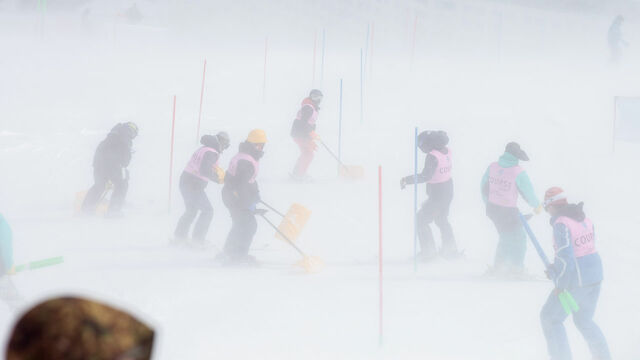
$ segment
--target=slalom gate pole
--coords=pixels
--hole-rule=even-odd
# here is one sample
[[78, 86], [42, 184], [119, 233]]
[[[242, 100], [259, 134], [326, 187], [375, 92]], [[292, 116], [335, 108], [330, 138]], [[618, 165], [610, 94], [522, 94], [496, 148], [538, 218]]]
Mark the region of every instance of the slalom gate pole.
[[368, 65], [369, 63], [369, 79], [373, 78], [372, 77], [373, 60], [374, 46], [374, 38], [375, 22], [372, 22], [371, 25], [370, 43], [369, 60]]
[[317, 52], [317, 39], [318, 35], [316, 31], [314, 34], [313, 57], [313, 60], [312, 65], [313, 63], [312, 72], [312, 88], [315, 84], [316, 62]]
[[200, 102], [198, 119], [197, 130], [196, 144], [198, 144], [200, 139], [199, 133], [200, 133], [201, 118], [202, 112], [203, 100], [203, 96], [205, 87], [205, 83], [206, 71], [207, 61], [205, 57], [204, 63], [203, 76], [201, 88], [201, 95]]
[[60, 264], [64, 262], [64, 257], [60, 256], [59, 257], [55, 257], [34, 261], [27, 263], [15, 266], [15, 273], [20, 272], [28, 270], [33, 270]]
[[363, 121], [363, 86], [364, 88], [363, 81], [363, 60], [363, 50], [361, 47], [360, 52], [360, 122], [362, 125]]
[[321, 85], [322, 85], [324, 78], [324, 69], [325, 49], [325, 39], [326, 37], [325, 30], [323, 27], [322, 34], [322, 43], [321, 62], [320, 77], [320, 81]]
[[261, 205], [262, 204], [275, 213], [284, 218], [285, 216], [284, 214], [280, 212], [276, 209], [270, 205], [265, 202], [261, 200], [260, 201]]
[[370, 23], [367, 23], [367, 28], [365, 41], [364, 48], [364, 68], [366, 68], [366, 66], [368, 63], [368, 53], [369, 49], [370, 29]]
[[525, 230], [530, 238], [531, 242], [543, 263], [545, 267], [545, 269], [550, 267], [551, 264], [544, 251], [537, 240], [530, 226], [529, 225], [527, 220], [524, 215], [520, 213], [519, 216]]
[[378, 192], [379, 204], [379, 260], [379, 345], [382, 346], [383, 342], [383, 236], [383, 232], [382, 201], [382, 168], [379, 164], [378, 171], [378, 178], [379, 188]]
[[268, 35], [265, 39], [264, 61], [263, 72], [263, 102], [266, 101], [266, 84], [267, 74], [266, 76], [267, 70], [267, 63], [268, 43]]
[[419, 128], [415, 127], [414, 132], [414, 206], [413, 211], [414, 209], [414, 272], [417, 272], [417, 246], [418, 242], [417, 225], [417, 210], [418, 188], [417, 179], [418, 157], [418, 151], [417, 153], [418, 145], [418, 129]]
[[413, 68], [414, 59], [415, 51], [416, 39], [417, 27], [418, 15], [416, 14], [414, 18], [414, 22], [412, 38], [411, 53], [410, 69], [412, 70]]
[[174, 95], [173, 102], [173, 112], [171, 132], [170, 154], [169, 173], [169, 180], [168, 203], [168, 212], [171, 213], [171, 204], [172, 182], [173, 169], [174, 147], [174, 136], [175, 128], [176, 106], [176, 95]]
[[[529, 238], [540, 258], [545, 266], [545, 269], [549, 269], [551, 265], [549, 260], [544, 252], [531, 228], [528, 223], [524, 215], [520, 213], [519, 216], [525, 230]], [[559, 300], [565, 312], [569, 315], [573, 312], [577, 312], [579, 308], [578, 304], [568, 290], [565, 289], [560, 293], [558, 295]]]
[[342, 120], [343, 98], [343, 80], [341, 77], [340, 81], [339, 102], [339, 116], [338, 147], [338, 158], [340, 161], [341, 157], [342, 129]]

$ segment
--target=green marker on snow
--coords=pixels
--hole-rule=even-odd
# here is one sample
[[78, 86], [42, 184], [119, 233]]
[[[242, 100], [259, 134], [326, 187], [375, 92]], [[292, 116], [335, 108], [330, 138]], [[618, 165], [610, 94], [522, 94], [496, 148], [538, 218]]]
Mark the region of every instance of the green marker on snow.
[[33, 270], [60, 264], [64, 262], [64, 257], [60, 256], [61, 257], [56, 257], [39, 260], [30, 262], [25, 264], [17, 265], [15, 268], [15, 273], [20, 272], [28, 270]]

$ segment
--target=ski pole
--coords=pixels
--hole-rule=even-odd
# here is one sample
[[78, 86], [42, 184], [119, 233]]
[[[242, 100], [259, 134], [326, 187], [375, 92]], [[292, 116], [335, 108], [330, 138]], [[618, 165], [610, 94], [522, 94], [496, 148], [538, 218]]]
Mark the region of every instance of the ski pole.
[[287, 217], [282, 213], [280, 212], [276, 209], [270, 205], [266, 203], [262, 200], [259, 202], [268, 208], [272, 211], [284, 218]]
[[[530, 240], [543, 263], [544, 263], [546, 269], [550, 269], [551, 264], [539, 243], [527, 221], [527, 218], [521, 213], [519, 213], [519, 216], [524, 228], [528, 235]], [[579, 310], [579, 306], [569, 291], [565, 289], [558, 296], [560, 302], [566, 314], [570, 314]], [[557, 284], [554, 279], [554, 285], [557, 286]]]
[[259, 215], [273, 228], [275, 229], [277, 233], [283, 237], [299, 254], [306, 258], [309, 257], [281, 231], [263, 214]]

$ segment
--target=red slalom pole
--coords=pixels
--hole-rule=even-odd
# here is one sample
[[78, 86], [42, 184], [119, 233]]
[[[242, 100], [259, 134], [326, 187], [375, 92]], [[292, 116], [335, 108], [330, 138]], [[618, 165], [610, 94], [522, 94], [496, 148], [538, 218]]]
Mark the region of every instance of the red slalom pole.
[[196, 144], [198, 144], [200, 138], [199, 134], [200, 130], [201, 118], [203, 102], [203, 97], [205, 85], [206, 67], [207, 64], [206, 57], [204, 61], [203, 80], [202, 78], [201, 94], [199, 112], [197, 129], [197, 133]]
[[169, 181], [168, 204], [168, 211], [170, 214], [171, 208], [171, 201], [172, 183], [173, 165], [174, 143], [175, 120], [176, 114], [176, 95], [174, 95], [173, 102], [173, 112], [171, 132], [170, 156], [169, 173]]
[[379, 190], [378, 199], [379, 197], [379, 266], [379, 341], [380, 347], [383, 343], [383, 251], [382, 218], [382, 168], [379, 164], [378, 170]]

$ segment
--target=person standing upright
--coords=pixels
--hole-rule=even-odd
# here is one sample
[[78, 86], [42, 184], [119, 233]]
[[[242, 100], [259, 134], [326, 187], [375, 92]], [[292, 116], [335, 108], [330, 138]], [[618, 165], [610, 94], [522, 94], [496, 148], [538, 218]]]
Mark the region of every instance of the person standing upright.
[[535, 194], [533, 186], [527, 174], [519, 164], [519, 161], [526, 161], [530, 159], [517, 143], [511, 142], [506, 145], [505, 151], [498, 161], [490, 164], [485, 172], [481, 182], [481, 191], [486, 207], [486, 214], [495, 226], [499, 236], [499, 240], [495, 256], [494, 265], [490, 272], [500, 275], [514, 275], [521, 274], [524, 270], [524, 260], [526, 252], [526, 235], [519, 216], [519, 211], [517, 203], [520, 194], [538, 215], [542, 210], [541, 204]]
[[540, 316], [542, 326], [551, 360], [572, 360], [571, 351], [563, 323], [568, 316], [559, 299], [558, 295], [566, 290], [572, 295], [578, 306], [578, 310], [573, 315], [573, 321], [589, 346], [593, 360], [610, 360], [611, 356], [606, 339], [598, 325], [593, 320], [599, 297], [603, 275], [602, 261], [596, 249], [597, 240], [593, 223], [583, 212], [583, 203], [569, 204], [563, 190], [558, 187], [552, 187], [545, 192], [544, 209], [551, 216], [550, 223], [553, 229], [553, 245], [555, 252], [554, 262], [546, 271], [548, 277], [554, 281], [555, 286], [542, 309]]
[[224, 171], [218, 166], [219, 158], [223, 151], [229, 147], [230, 142], [229, 135], [225, 132], [220, 132], [216, 135], [203, 135], [200, 141], [202, 145], [191, 157], [180, 178], [180, 190], [185, 203], [185, 211], [178, 223], [174, 233], [174, 242], [183, 242], [187, 239], [190, 227], [199, 211], [200, 213], [192, 234], [192, 241], [195, 246], [206, 246], [206, 237], [213, 215], [213, 209], [205, 191], [209, 181], [222, 184], [224, 180]]
[[259, 129], [254, 129], [249, 134], [245, 142], [240, 143], [238, 154], [233, 157], [229, 165], [222, 190], [222, 199], [230, 213], [232, 224], [220, 258], [223, 263], [238, 264], [256, 264], [255, 259], [248, 254], [252, 241], [257, 229], [256, 215], [264, 214], [267, 210], [255, 208], [261, 199], [257, 178], [259, 171], [259, 161], [264, 154], [263, 150], [267, 140], [266, 133]]
[[[417, 183], [427, 183], [426, 188], [428, 197], [417, 214], [417, 229], [421, 250], [419, 255], [421, 260], [428, 261], [435, 258], [438, 254], [432, 231], [430, 227], [432, 221], [439, 227], [442, 238], [442, 245], [439, 252], [444, 258], [453, 258], [459, 256], [451, 224], [448, 219], [450, 205], [453, 198], [452, 163], [452, 153], [448, 146], [449, 139], [445, 131], [423, 131], [418, 138], [418, 146], [426, 155], [424, 168], [417, 178]], [[409, 175], [401, 179], [401, 188], [404, 189], [406, 185], [414, 184], [414, 175]]]
[[609, 28], [607, 36], [608, 43], [610, 51], [610, 61], [613, 63], [617, 63], [621, 61], [622, 55], [622, 50], [624, 46], [628, 46], [628, 43], [624, 40], [622, 32], [622, 26], [624, 23], [624, 16], [618, 15], [613, 21]]
[[298, 181], [308, 181], [307, 171], [314, 157], [314, 153], [317, 148], [316, 140], [319, 138], [315, 131], [320, 108], [319, 106], [323, 98], [321, 90], [313, 89], [307, 98], [302, 101], [301, 106], [293, 123], [290, 134], [300, 149], [300, 155], [291, 174], [292, 179]]

